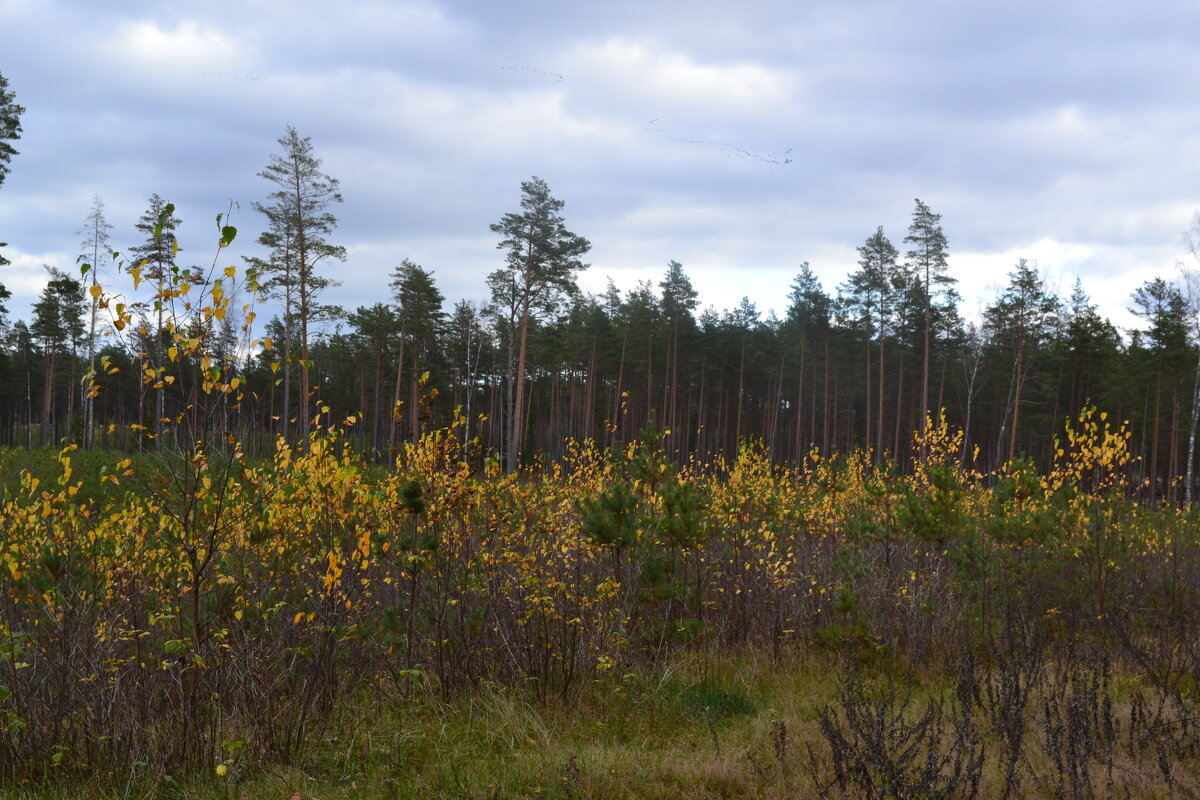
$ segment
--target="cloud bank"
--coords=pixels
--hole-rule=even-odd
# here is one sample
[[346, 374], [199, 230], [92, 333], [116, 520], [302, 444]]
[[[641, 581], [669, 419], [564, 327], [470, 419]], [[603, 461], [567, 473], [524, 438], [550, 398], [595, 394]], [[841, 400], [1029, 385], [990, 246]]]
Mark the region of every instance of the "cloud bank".
[[104, 199], [117, 250], [137, 243], [133, 225], [155, 191], [177, 204], [184, 246], [201, 262], [211, 258], [213, 217], [234, 202], [240, 237], [229, 258], [254, 254], [262, 223], [251, 207], [271, 190], [258, 176], [288, 124], [307, 136], [344, 193], [337, 238], [350, 255], [327, 299], [349, 309], [378, 300], [381, 281], [399, 260], [410, 257], [432, 270], [447, 298], [485, 300], [484, 276], [501, 263], [488, 225], [518, 206], [520, 182], [538, 174], [566, 204], [567, 226], [594, 242], [584, 286], [598, 292], [611, 276], [622, 288], [661, 276], [669, 259], [681, 260], [708, 305], [731, 307], [745, 294], [763, 311], [783, 312], [791, 277], [808, 260], [831, 292], [855, 266], [856, 248], [880, 224], [900, 249], [916, 196], [942, 215], [967, 313], [990, 298], [1018, 257], [1034, 258], [1067, 291], [1076, 276], [1118, 325], [1134, 324], [1122, 309], [1141, 280], [1173, 273], [1182, 231], [1200, 204], [1200, 52], [1190, 39], [1200, 23], [1200, 7], [1175, 1], [1144, 8], [1110, 2], [778, 2], [716, 3], [386, 2], [124, 3], [117, 7], [59, 0], [0, 0], [0, 26], [11, 32], [0, 68], [27, 111], [12, 173], [0, 190], [0, 236], [13, 263], [0, 278], [15, 294], [10, 310], [24, 317], [44, 282], [43, 263], [70, 268], [80, 249], [78, 231], [95, 194]]

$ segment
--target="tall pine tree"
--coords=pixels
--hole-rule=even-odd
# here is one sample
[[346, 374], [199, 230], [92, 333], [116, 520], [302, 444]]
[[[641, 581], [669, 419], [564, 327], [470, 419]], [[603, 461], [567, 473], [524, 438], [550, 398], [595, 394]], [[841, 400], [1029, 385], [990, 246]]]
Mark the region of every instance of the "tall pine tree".
[[[908, 268], [914, 273], [923, 290], [923, 351], [920, 411], [922, 415], [921, 430], [925, 434], [930, 411], [929, 396], [931, 337], [934, 318], [933, 307], [933, 295], [936, 287], [946, 288], [957, 281], [948, 275], [948, 247], [946, 238], [940, 225], [941, 215], [933, 213], [928, 206], [918, 198], [905, 242], [913, 246], [906, 254]], [[925, 449], [922, 443], [921, 459], [925, 458]]]
[[[285, 363], [283, 428], [286, 435], [290, 414], [290, 368], [294, 360], [300, 367], [299, 411], [300, 437], [306, 440], [309, 434], [311, 401], [309, 345], [310, 327], [314, 322], [333, 316], [338, 310], [320, 302], [322, 292], [336, 283], [316, 271], [322, 262], [346, 260], [345, 247], [329, 242], [338, 221], [327, 209], [332, 204], [342, 202], [338, 180], [321, 171], [321, 160], [314, 154], [311, 138], [300, 136], [294, 127], [289, 126], [278, 142], [282, 151], [271, 156], [268, 165], [258, 174], [278, 187], [268, 197], [268, 203], [255, 203], [253, 207], [267, 218], [267, 229], [259, 238], [259, 243], [270, 250], [268, 258], [246, 259], [263, 277], [265, 286], [284, 301]], [[292, 341], [293, 320], [299, 333], [299, 343]]]
[[561, 214], [564, 202], [553, 197], [545, 180], [534, 177], [522, 185], [521, 212], [505, 214], [499, 222], [491, 225], [491, 230], [503, 237], [496, 247], [505, 252], [505, 266], [489, 275], [488, 282], [493, 294], [492, 309], [502, 326], [507, 350], [508, 426], [506, 448], [506, 464], [509, 472], [516, 471], [522, 443], [526, 368], [531, 324], [556, 308], [562, 297], [575, 291], [575, 274], [588, 266], [579, 259], [591, 248], [589, 240], [568, 230]]

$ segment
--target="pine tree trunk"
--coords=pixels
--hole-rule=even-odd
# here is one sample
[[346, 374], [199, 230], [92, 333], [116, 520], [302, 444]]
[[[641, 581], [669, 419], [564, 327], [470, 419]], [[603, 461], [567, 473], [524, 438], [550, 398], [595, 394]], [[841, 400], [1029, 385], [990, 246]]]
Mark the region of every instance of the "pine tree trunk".
[[737, 403], [736, 432], [734, 439], [734, 453], [736, 454], [741, 441], [744, 389], [744, 370], [746, 345], [743, 337], [739, 367], [739, 373]]
[[419, 353], [415, 345], [412, 352], [411, 369], [409, 379], [410, 383], [409, 402], [410, 440], [415, 444], [420, 440], [420, 393], [421, 379]]
[[824, 338], [823, 396], [822, 447], [822, 455], [827, 457], [830, 453], [832, 444], [830, 420], [830, 367], [829, 335], [826, 330]]
[[1017, 454], [1016, 450], [1024, 369], [1023, 365], [1024, 347], [1024, 337], [1018, 342], [1018, 348], [1015, 365], [1014, 394], [1012, 417], [1012, 424], [1008, 452], [1008, 457], [1010, 461], [1016, 458]]
[[863, 446], [867, 448], [871, 447], [873, 416], [872, 412], [873, 396], [872, 388], [873, 360], [871, 356], [871, 342], [869, 336], [865, 343], [865, 401], [866, 411], [864, 417]]
[[921, 417], [919, 422], [922, 435], [921, 440], [920, 457], [922, 462], [926, 461], [927, 454], [926, 439], [929, 407], [928, 402], [929, 374], [931, 317], [930, 274], [927, 266], [925, 280], [925, 307], [923, 359], [920, 410]]
[[613, 411], [610, 423], [610, 431], [609, 446], [616, 444], [618, 431], [623, 428], [624, 421], [623, 416], [624, 403], [623, 398], [623, 379], [625, 356], [628, 334], [628, 329], [624, 328], [616, 388], [616, 393], [613, 404]]
[[894, 435], [894, 450], [897, 465], [901, 464], [901, 448], [903, 421], [904, 416], [902, 412], [904, 395], [904, 351], [901, 350], [898, 364], [897, 379], [895, 417], [896, 421]]
[[803, 409], [805, 350], [805, 338], [802, 332], [800, 347], [800, 357], [797, 384], [795, 420], [795, 434], [793, 452], [793, 456], [796, 462], [800, 463], [804, 456], [804, 449], [802, 440], [804, 424]]
[[1151, 443], [1150, 468], [1150, 496], [1151, 504], [1158, 497], [1159, 455], [1161, 416], [1161, 358], [1157, 369], [1154, 398], [1154, 416], [1153, 433]]
[[1198, 358], [1194, 382], [1192, 412], [1189, 428], [1186, 473], [1185, 498], [1185, 504], [1189, 509], [1193, 503], [1195, 476], [1195, 449], [1198, 424], [1200, 424], [1200, 348], [1198, 348]]
[[390, 418], [389, 433], [390, 442], [393, 448], [398, 448], [401, 437], [402, 403], [402, 379], [405, 354], [406, 336], [405, 325], [401, 325], [399, 348], [397, 360], [397, 368], [393, 394], [393, 399]]
[[53, 348], [48, 346], [44, 349], [45, 355], [45, 366], [43, 378], [43, 391], [40, 427], [41, 425], [40, 438], [42, 447], [49, 447], [53, 439], [53, 423], [52, 416], [53, 394], [53, 379], [55, 370], [56, 354]]
[[878, 346], [879, 351], [878, 374], [878, 401], [876, 431], [876, 445], [875, 462], [877, 466], [882, 463], [884, 447], [884, 424], [885, 420], [884, 409], [885, 375], [885, 340], [881, 330]]
[[519, 454], [522, 438], [522, 417], [524, 410], [524, 389], [526, 368], [527, 345], [529, 314], [527, 305], [522, 309], [519, 350], [515, 378], [513, 409], [511, 420], [510, 447], [507, 456], [507, 471], [511, 473], [516, 472], [519, 464]]
[[290, 315], [286, 322], [288, 326], [288, 332], [285, 337], [284, 379], [283, 384], [282, 413], [280, 421], [281, 432], [284, 440], [290, 442], [291, 400], [291, 377], [292, 355], [292, 345], [290, 327]]

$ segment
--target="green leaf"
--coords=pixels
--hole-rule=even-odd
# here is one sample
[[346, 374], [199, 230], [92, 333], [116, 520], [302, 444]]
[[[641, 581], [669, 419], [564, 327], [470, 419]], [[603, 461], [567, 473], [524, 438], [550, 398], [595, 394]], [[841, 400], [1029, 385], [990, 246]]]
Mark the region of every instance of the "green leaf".
[[85, 277], [88, 272], [91, 268], [91, 265], [87, 263], [83, 263], [80, 268], [81, 277]]
[[225, 226], [221, 228], [221, 239], [219, 243], [219, 247], [226, 247], [232, 243], [237, 234], [237, 229], [232, 226]]
[[154, 230], [154, 235], [156, 239], [160, 237], [164, 228], [167, 224], [175, 209], [174, 204], [168, 203], [158, 217]]

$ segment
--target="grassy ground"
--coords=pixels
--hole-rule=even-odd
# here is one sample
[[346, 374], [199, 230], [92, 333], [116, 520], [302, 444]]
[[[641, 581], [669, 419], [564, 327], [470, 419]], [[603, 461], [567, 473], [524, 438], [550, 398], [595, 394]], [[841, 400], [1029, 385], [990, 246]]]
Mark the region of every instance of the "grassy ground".
[[[209, 773], [180, 778], [158, 773], [152, 764], [132, 763], [125, 774], [47, 777], [47, 781], [0, 788], [1, 798], [67, 798], [216, 800], [263, 798], [311, 800], [425, 798], [537, 798], [608, 799], [854, 797], [966, 797], [966, 782], [946, 793], [893, 793], [880, 781], [878, 793], [832, 787], [831, 747], [821, 725], [822, 711], [846, 714], [841, 701], [846, 662], [827, 651], [807, 651], [779, 663], [755, 654], [717, 661], [688, 654], [662, 670], [636, 670], [594, 683], [579, 697], [540, 704], [497, 686], [486, 686], [445, 702], [418, 688], [388, 704], [349, 701], [301, 761], [288, 765], [262, 760], [236, 742], [226, 744], [228, 759]], [[1027, 746], [1016, 796], [1161, 798], [1194, 797], [1199, 776], [1195, 764], [1178, 766], [1166, 781], [1151, 763], [1120, 757], [1111, 773], [1093, 759], [1086, 782], [1068, 776], [1043, 747]], [[893, 678], [899, 686], [916, 687], [904, 719], [914, 724], [928, 701], [954, 692], [946, 675], [919, 675], [894, 662], [876, 661], [868, 666], [873, 680]], [[1004, 796], [1003, 742], [999, 730], [982, 728], [984, 760], [976, 797]], [[1032, 709], [1028, 739], [1039, 740], [1039, 709]], [[953, 740], [943, 737], [940, 757], [952, 754]], [[914, 765], [929, 755], [920, 747], [911, 755]]]
[[[498, 687], [484, 687], [448, 702], [417, 692], [410, 698], [397, 697], [391, 707], [348, 703], [306, 759], [291, 766], [259, 765], [253, 755], [232, 744], [225, 773], [179, 779], [154, 773], [153, 765], [131, 764], [127, 775], [86, 776], [0, 790], [0, 797], [81, 798], [320, 798], [658, 798], [783, 797], [806, 785], [796, 742], [819, 742], [815, 710], [833, 694], [833, 664], [824, 657], [800, 658], [781, 670], [764, 658], [727, 659], [718, 664], [690, 657], [656, 672], [634, 671], [594, 685], [577, 699], [537, 704]], [[785, 741], [779, 742], [780, 720], [786, 725]]]

